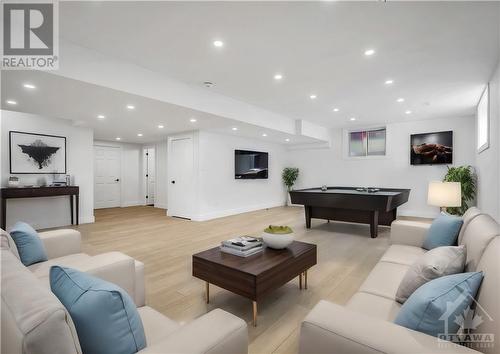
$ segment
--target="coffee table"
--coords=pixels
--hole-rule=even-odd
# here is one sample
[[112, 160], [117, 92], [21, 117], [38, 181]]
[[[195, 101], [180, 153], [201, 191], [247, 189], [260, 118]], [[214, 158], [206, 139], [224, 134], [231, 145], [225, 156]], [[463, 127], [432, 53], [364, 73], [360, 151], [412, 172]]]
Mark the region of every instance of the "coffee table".
[[247, 257], [241, 257], [221, 252], [218, 246], [192, 256], [192, 275], [206, 282], [206, 302], [209, 303], [209, 285], [213, 284], [237, 294], [252, 300], [253, 308], [253, 325], [257, 326], [257, 303], [268, 293], [282, 286], [294, 278], [299, 276], [299, 289], [307, 288], [307, 270], [317, 263], [317, 245], [295, 241], [288, 248], [281, 250], [276, 250], [268, 248], [257, 254]]

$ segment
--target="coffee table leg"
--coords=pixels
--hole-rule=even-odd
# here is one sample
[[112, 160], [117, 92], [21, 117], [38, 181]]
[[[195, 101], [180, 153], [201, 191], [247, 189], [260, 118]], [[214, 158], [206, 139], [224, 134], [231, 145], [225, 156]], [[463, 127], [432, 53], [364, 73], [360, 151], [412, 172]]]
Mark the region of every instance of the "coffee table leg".
[[257, 302], [255, 301], [252, 302], [253, 306], [253, 326], [256, 327], [257, 325]]
[[300, 273], [299, 276], [299, 289], [301, 290], [303, 286], [302, 285], [302, 275], [304, 274]]
[[309, 288], [308, 287], [307, 278], [307, 269], [304, 273], [304, 281], [305, 289]]
[[208, 305], [209, 301], [209, 282], [206, 282], [206, 302]]

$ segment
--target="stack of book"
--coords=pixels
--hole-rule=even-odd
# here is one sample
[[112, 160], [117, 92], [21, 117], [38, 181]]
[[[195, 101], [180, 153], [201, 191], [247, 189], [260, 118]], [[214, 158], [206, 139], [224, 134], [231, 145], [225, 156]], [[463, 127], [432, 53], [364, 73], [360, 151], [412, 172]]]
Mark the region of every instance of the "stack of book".
[[262, 240], [258, 238], [247, 236], [242, 236], [236, 238], [230, 239], [222, 242], [220, 247], [221, 251], [227, 253], [242, 257], [247, 257], [251, 255], [255, 254], [263, 250], [264, 246]]

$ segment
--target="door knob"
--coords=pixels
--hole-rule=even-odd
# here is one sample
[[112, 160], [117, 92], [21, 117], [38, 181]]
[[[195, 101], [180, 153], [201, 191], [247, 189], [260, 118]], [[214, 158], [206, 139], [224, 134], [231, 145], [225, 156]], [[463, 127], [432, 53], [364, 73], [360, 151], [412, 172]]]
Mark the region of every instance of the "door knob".
[[117, 182], [118, 182], [121, 180], [119, 179], [114, 180]]
[[171, 183], [174, 184], [175, 184], [175, 180], [172, 180]]

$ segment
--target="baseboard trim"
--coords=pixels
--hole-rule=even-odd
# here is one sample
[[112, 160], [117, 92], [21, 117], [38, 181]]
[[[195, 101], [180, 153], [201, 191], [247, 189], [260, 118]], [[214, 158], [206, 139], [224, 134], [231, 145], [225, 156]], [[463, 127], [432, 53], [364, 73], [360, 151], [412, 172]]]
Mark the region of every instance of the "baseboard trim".
[[154, 206], [156, 208], [164, 209], [168, 209], [167, 206], [167, 204], [161, 203], [155, 203]]
[[232, 209], [228, 209], [209, 213], [201, 214], [192, 217], [191, 220], [196, 221], [205, 221], [219, 218], [234, 215], [265, 209], [284, 206], [286, 201], [278, 201], [270, 203], [255, 205]]
[[80, 224], [84, 224], [93, 223], [95, 222], [95, 218], [93, 214], [92, 216], [80, 216], [79, 221]]
[[120, 207], [126, 207], [135, 206], [139, 206], [144, 205], [144, 202], [140, 201], [124, 201], [126, 202], [122, 202]]

